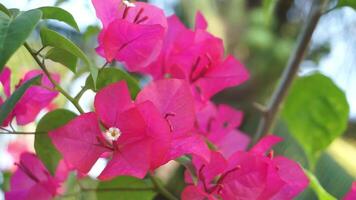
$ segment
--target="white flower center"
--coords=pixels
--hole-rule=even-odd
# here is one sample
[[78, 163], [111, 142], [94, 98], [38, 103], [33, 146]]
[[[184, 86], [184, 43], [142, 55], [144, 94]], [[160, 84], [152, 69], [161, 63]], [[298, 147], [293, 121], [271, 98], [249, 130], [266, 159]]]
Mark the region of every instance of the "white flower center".
[[112, 127], [110, 128], [104, 132], [104, 135], [107, 140], [111, 142], [114, 141], [115, 141], [120, 137], [122, 133], [121, 133], [120, 129], [119, 129], [115, 127]]
[[130, 2], [131, 1], [125, 0], [122, 2], [128, 7], [135, 7], [136, 5], [135, 4]]

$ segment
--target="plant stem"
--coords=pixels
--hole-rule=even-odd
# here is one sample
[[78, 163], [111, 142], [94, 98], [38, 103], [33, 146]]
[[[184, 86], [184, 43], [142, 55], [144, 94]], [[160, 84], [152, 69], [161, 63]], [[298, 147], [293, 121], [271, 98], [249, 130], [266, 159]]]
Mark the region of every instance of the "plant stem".
[[39, 60], [36, 54], [26, 42], [25, 41], [24, 45], [36, 62], [43, 71], [54, 86], [57, 91], [58, 91], [70, 101], [77, 109], [80, 113], [84, 113], [84, 111], [76, 100], [67, 93], [52, 77], [49, 72], [46, 68], [44, 64]]
[[301, 63], [307, 50], [314, 31], [318, 22], [326, 7], [328, 0], [314, 0], [312, 4], [311, 10], [309, 14], [308, 19], [299, 36], [294, 51], [290, 57], [287, 65], [283, 73], [280, 81], [269, 102], [258, 126], [257, 132], [254, 137], [253, 144], [256, 144], [259, 139], [264, 136], [268, 134], [272, 127], [273, 127], [282, 103], [285, 98], [292, 83], [299, 69]]
[[159, 179], [152, 174], [149, 174], [149, 178], [150, 178], [152, 182], [155, 187], [155, 188], [158, 192], [169, 200], [178, 200], [178, 198], [177, 198], [164, 187], [161, 183]]

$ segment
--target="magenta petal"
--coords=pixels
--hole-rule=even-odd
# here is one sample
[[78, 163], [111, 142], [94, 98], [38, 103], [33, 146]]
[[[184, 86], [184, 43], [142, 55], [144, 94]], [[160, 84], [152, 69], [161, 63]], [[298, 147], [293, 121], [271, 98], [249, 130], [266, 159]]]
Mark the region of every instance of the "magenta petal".
[[[141, 25], [160, 25], [164, 28], [168, 27], [167, 26], [167, 21], [165, 16], [163, 10], [151, 4], [143, 2], [134, 2], [135, 6], [129, 8], [127, 14], [125, 18], [126, 21], [133, 23], [137, 23]], [[124, 17], [123, 16], [125, 11], [125, 6], [121, 5], [121, 6], [116, 8], [118, 8], [118, 14], [120, 19]]]
[[11, 90], [10, 86], [11, 82], [11, 70], [7, 67], [5, 66], [1, 72], [0, 75], [0, 82], [3, 86], [4, 92], [7, 97], [9, 97], [11, 92], [10, 90]]
[[201, 12], [199, 11], [196, 13], [195, 26], [196, 31], [197, 29], [201, 29], [206, 30], [208, 26], [208, 24], [205, 18]]
[[158, 56], [161, 50], [163, 41], [164, 32], [164, 28], [160, 25], [140, 25], [131, 23], [121, 19], [117, 19], [111, 23], [105, 31], [102, 42], [98, 42], [103, 45], [105, 55], [108, 61], [112, 61], [115, 57], [116, 60], [124, 62], [126, 66], [129, 71], [136, 71], [147, 66], [155, 60]]
[[271, 148], [276, 144], [282, 141], [283, 139], [283, 138], [273, 135], [269, 135], [264, 137], [249, 151], [259, 154], [263, 154]]
[[355, 200], [356, 198], [356, 182], [353, 182], [351, 189], [346, 195], [343, 200]]
[[122, 0], [92, 0], [92, 3], [95, 9], [97, 17], [100, 19], [103, 25], [104, 29], [114, 20], [119, 17], [121, 17], [119, 11], [118, 13], [119, 5], [123, 4], [122, 3]]
[[150, 157], [151, 157], [149, 149], [149, 143], [143, 139], [142, 141], [133, 143], [120, 148], [120, 150], [115, 152], [112, 159], [110, 160], [108, 164], [98, 178], [101, 180], [108, 180], [113, 178], [117, 176], [127, 175], [132, 176], [139, 178], [143, 178], [146, 174], [149, 169]]
[[237, 130], [231, 130], [226, 134], [220, 135], [222, 134], [216, 134], [216, 136], [222, 136], [220, 137], [214, 137], [215, 135], [209, 136], [214, 138], [210, 139], [212, 142], [224, 156], [225, 158], [229, 158], [231, 155], [237, 151], [241, 151], [246, 150], [250, 142], [250, 138], [248, 136]]
[[199, 79], [196, 83], [200, 89], [202, 94], [208, 99], [217, 93], [226, 88], [236, 86], [244, 82], [249, 79], [249, 74], [245, 67], [232, 56], [228, 56], [225, 61], [221, 64], [212, 68], [205, 74], [204, 78]]
[[219, 124], [221, 127], [221, 129], [225, 129], [230, 130], [240, 126], [242, 122], [243, 117], [243, 113], [225, 104], [220, 104], [219, 106], [218, 104], [218, 109], [217, 120], [221, 122]]
[[150, 102], [148, 101], [137, 105], [138, 108], [142, 116], [145, 120], [146, 126], [146, 133], [151, 143], [151, 155], [155, 155], [151, 159], [150, 169], [154, 169], [160, 166], [168, 161], [164, 159], [168, 156], [169, 152], [169, 148], [171, 147], [172, 135], [170, 131], [169, 126], [166, 120], [162, 116], [158, 109]]
[[126, 111], [119, 115], [118, 120], [118, 128], [121, 130], [122, 134], [117, 142], [118, 148], [124, 145], [132, 145], [136, 142], [139, 142], [143, 140], [149, 143], [148, 150], [150, 155], [155, 155], [150, 159], [150, 169], [153, 169], [163, 164], [168, 160], [164, 159], [168, 156], [169, 148], [171, 144], [172, 133], [171, 133], [167, 122], [162, 116], [158, 110], [154, 106], [151, 102], [147, 101], [136, 105], [137, 106]]
[[175, 137], [179, 137], [177, 136], [193, 129], [195, 121], [194, 102], [193, 96], [190, 91], [189, 85], [183, 80], [175, 79], [165, 79], [163, 80], [155, 81], [145, 87], [138, 95], [136, 101], [138, 102], [151, 101], [159, 109], [162, 114], [169, 122]]
[[207, 162], [199, 157], [194, 156], [193, 159], [193, 163], [195, 167], [198, 172], [202, 172], [202, 174], [198, 174], [203, 176], [205, 177], [200, 177], [200, 179], [204, 179], [207, 184], [214, 180], [214, 178], [220, 175], [226, 170], [227, 164], [228, 164], [226, 159], [219, 152], [211, 151], [210, 154], [210, 160], [211, 161]]
[[200, 188], [196, 186], [187, 186], [183, 191], [181, 197], [182, 200], [215, 200], [217, 199], [207, 193], [206, 193]]
[[57, 194], [57, 190], [59, 186], [58, 181], [50, 176], [48, 170], [44, 166], [42, 162], [33, 154], [29, 153], [23, 153], [20, 159], [19, 166], [11, 178], [10, 183], [10, 192], [5, 193], [6, 199], [14, 200], [23, 199], [36, 200], [34, 199], [47, 200], [51, 199]]
[[170, 155], [170, 159], [174, 159], [179, 157], [185, 154], [191, 154], [199, 157], [207, 162], [210, 160], [210, 151], [204, 140], [200, 135], [196, 134], [187, 134], [187, 135], [179, 137], [175, 137], [172, 141], [172, 145]]
[[274, 196], [273, 200], [281, 200], [279, 199], [287, 200], [292, 199], [295, 197], [305, 189], [306, 189], [309, 184], [309, 180], [308, 179], [304, 173], [302, 168], [295, 162], [284, 157], [278, 156], [280, 157], [277, 157], [272, 160], [275, 165], [276, 165], [278, 173], [281, 178], [285, 183], [285, 184], [278, 193], [278, 194]]
[[40, 111], [50, 105], [50, 104], [53, 100], [58, 94], [58, 92], [48, 90], [40, 86], [31, 86], [24, 94], [17, 104], [16, 105], [13, 111], [13, 113], [16, 117], [17, 124], [20, 125], [25, 125], [35, 120]]
[[100, 156], [109, 149], [103, 147], [98, 140], [98, 137], [101, 137], [101, 131], [99, 127], [99, 122], [97, 117], [95, 113], [87, 113], [77, 117], [64, 126], [49, 133], [53, 143], [59, 151], [63, 156], [63, 158], [81, 172], [83, 173], [87, 173], [95, 163]]
[[117, 122], [117, 118], [121, 112], [125, 111], [133, 105], [129, 91], [127, 85], [125, 81], [121, 81], [116, 83], [111, 84], [102, 89], [96, 94], [94, 104], [95, 110], [98, 115], [100, 119], [108, 128], [116, 126]]

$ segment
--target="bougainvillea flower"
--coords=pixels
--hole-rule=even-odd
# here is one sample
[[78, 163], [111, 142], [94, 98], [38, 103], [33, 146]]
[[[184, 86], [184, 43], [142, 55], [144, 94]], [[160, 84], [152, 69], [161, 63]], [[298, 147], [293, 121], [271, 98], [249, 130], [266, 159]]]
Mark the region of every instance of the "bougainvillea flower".
[[49, 133], [53, 143], [62, 154], [64, 159], [82, 173], [87, 173], [102, 154], [106, 152], [112, 153], [112, 158], [100, 175], [98, 179], [106, 180], [121, 175], [128, 175], [143, 178], [149, 170], [152, 170], [165, 163], [170, 145], [171, 137], [168, 124], [161, 114], [150, 101], [145, 101], [135, 104], [132, 102], [128, 88], [125, 82], [121, 81], [107, 86], [97, 93], [94, 104], [95, 108], [95, 112], [86, 113], [74, 119], [64, 126]]
[[[242, 199], [246, 200], [253, 199], [264, 199], [287, 200], [293, 199], [307, 187], [309, 182], [302, 169], [297, 163], [282, 156], [273, 157], [273, 152], [266, 155], [266, 151], [282, 139], [275, 136], [268, 136], [264, 138], [249, 152], [239, 151], [233, 154], [230, 158], [226, 159], [217, 152], [213, 152], [212, 160], [216, 162], [198, 162], [193, 157], [193, 163], [196, 168], [198, 176], [198, 184], [194, 185], [205, 195], [209, 195], [210, 198], [220, 198], [226, 200]], [[185, 192], [193, 191], [191, 188]]]
[[[8, 117], [2, 125], [3, 126], [7, 126], [10, 121], [15, 118], [18, 125], [25, 125], [34, 121], [40, 111], [50, 105], [50, 104], [59, 93], [53, 89], [53, 85], [48, 78], [44, 74], [41, 70], [32, 70], [25, 74], [25, 75], [16, 86], [15, 88], [17, 88], [23, 83], [38, 75], [42, 75], [41, 85], [36, 85], [29, 87], [21, 98], [17, 103]], [[11, 94], [10, 85], [10, 78], [11, 72], [9, 68], [5, 67], [2, 72], [0, 76], [0, 81], [4, 88], [5, 94], [8, 98]], [[52, 74], [52, 77], [57, 81], [59, 81], [59, 74]]]
[[208, 139], [216, 148], [216, 150], [223, 154], [227, 158], [237, 151], [245, 150], [250, 142], [250, 138], [245, 134], [235, 128], [240, 126], [242, 122], [243, 117], [243, 113], [227, 105], [223, 104], [216, 106], [211, 102], [208, 102], [203, 108], [197, 112], [197, 127], [198, 131]]
[[18, 167], [14, 174], [12, 176], [10, 180], [10, 191], [5, 193], [5, 199], [10, 200], [17, 200], [21, 199], [32, 200], [49, 200], [54, 198], [58, 193], [58, 189], [60, 185], [58, 180], [50, 175], [48, 171], [43, 164], [34, 154], [30, 153], [23, 153], [21, 156], [20, 161], [16, 164]]
[[163, 117], [165, 118], [169, 125], [173, 136], [172, 145], [168, 159], [174, 159], [185, 154], [194, 154], [202, 157], [207, 160], [209, 159], [208, 149], [202, 137], [194, 132], [195, 116], [194, 99], [191, 93], [188, 83], [183, 80], [175, 79], [164, 79], [155, 81], [145, 87], [138, 95], [136, 101], [138, 103], [147, 101], [151, 101], [158, 109]]
[[356, 198], [356, 182], [353, 182], [352, 187], [351, 185], [351, 190], [348, 192], [344, 198], [344, 200], [355, 200]]
[[212, 35], [205, 30], [207, 25], [203, 16], [198, 12], [196, 23], [196, 29], [194, 32], [186, 28], [175, 15], [168, 19], [168, 30], [161, 53], [157, 61], [149, 66], [141, 72], [150, 74], [157, 79], [163, 78], [167, 75], [173, 78], [185, 79], [190, 83], [193, 91], [200, 101], [204, 101], [209, 100], [213, 95], [226, 88], [236, 86], [244, 82], [249, 78], [249, 74], [243, 65], [231, 55], [224, 57], [224, 48], [222, 40]]
[[152, 5], [141, 2], [130, 3], [126, 1], [116, 0], [92, 0], [97, 16], [101, 21], [103, 25], [103, 29], [99, 35], [99, 46], [96, 51], [110, 62], [114, 59], [125, 63], [126, 66], [129, 71], [136, 71], [145, 67], [154, 61], [160, 53], [167, 26], [166, 18], [162, 10]]

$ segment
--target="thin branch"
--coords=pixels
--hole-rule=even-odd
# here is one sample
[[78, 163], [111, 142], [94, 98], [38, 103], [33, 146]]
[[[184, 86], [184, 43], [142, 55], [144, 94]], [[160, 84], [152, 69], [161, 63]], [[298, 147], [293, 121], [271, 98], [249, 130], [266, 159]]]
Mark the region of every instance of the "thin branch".
[[52, 77], [48, 70], [46, 68], [44, 64], [39, 59], [36, 54], [26, 42], [25, 41], [24, 45], [36, 62], [43, 71], [54, 86], [56, 89], [58, 91], [70, 101], [77, 109], [80, 113], [84, 113], [84, 111], [80, 106], [77, 101], [66, 92]]
[[177, 198], [164, 187], [161, 183], [159, 179], [152, 174], [149, 174], [149, 178], [150, 178], [152, 182], [155, 187], [156, 191], [158, 191], [158, 192], [169, 200], [178, 200], [178, 198]]
[[276, 90], [275, 90], [269, 103], [266, 110], [266, 113], [263, 115], [254, 138], [254, 144], [263, 136], [269, 133], [274, 124], [278, 114], [280, 108], [282, 103], [285, 98], [292, 83], [299, 69], [301, 63], [307, 50], [314, 31], [318, 22], [320, 18], [327, 6], [328, 0], [314, 0], [312, 6], [312, 7], [308, 17], [308, 20], [302, 30], [298, 38], [297, 43], [293, 53], [289, 59], [288, 63], [284, 71]]
[[83, 86], [76, 96], [74, 98], [78, 103], [79, 101], [80, 100], [82, 96], [87, 90], [86, 86]]
[[[1, 135], [29, 135], [42, 134], [42, 132], [16, 132], [12, 131], [10, 132], [0, 132]], [[47, 132], [43, 132], [43, 134], [45, 133]]]

